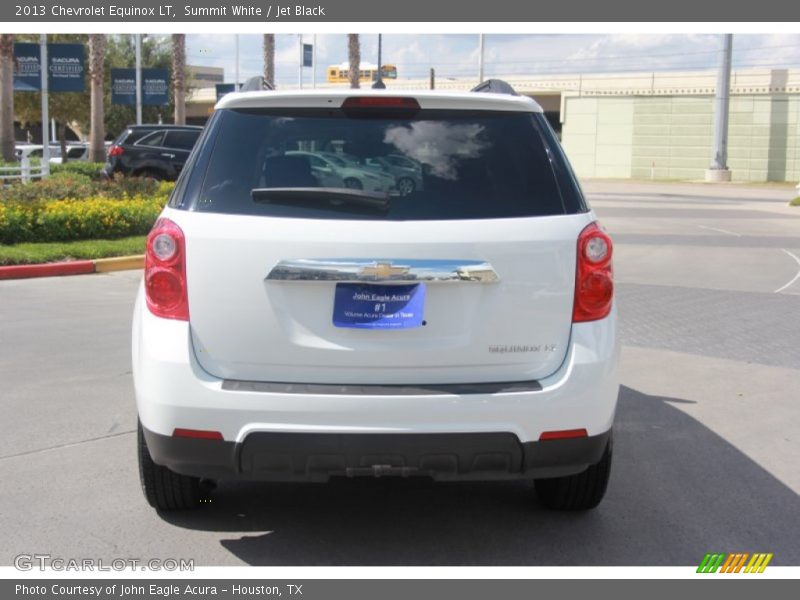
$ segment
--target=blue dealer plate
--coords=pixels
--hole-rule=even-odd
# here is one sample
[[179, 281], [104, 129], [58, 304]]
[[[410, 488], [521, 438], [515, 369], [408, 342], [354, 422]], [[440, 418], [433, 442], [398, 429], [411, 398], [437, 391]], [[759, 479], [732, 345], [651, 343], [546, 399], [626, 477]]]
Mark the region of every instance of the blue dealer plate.
[[421, 283], [405, 285], [383, 285], [344, 283], [336, 284], [333, 314], [333, 324], [338, 327], [374, 329], [396, 329], [417, 327], [422, 324], [425, 292], [425, 284]]

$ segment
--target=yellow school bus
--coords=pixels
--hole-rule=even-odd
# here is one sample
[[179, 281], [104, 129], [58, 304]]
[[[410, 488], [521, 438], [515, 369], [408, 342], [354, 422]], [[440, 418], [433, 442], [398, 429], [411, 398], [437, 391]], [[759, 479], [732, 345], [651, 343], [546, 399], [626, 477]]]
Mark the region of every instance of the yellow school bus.
[[[327, 70], [327, 81], [330, 83], [349, 83], [349, 63], [341, 63], [343, 64], [329, 66]], [[371, 82], [377, 80], [377, 66], [369, 63], [361, 63], [359, 73], [359, 82]], [[396, 65], [384, 64], [382, 70], [382, 75], [383, 79], [397, 79], [397, 74]]]

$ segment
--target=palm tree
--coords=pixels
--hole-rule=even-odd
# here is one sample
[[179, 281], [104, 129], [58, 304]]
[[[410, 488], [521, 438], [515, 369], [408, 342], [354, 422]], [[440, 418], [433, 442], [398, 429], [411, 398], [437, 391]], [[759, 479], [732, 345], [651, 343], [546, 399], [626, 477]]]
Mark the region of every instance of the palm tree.
[[186, 63], [185, 42], [185, 34], [172, 34], [172, 69], [174, 100], [174, 123], [180, 125], [185, 125], [186, 120], [185, 113], [185, 95], [186, 91], [185, 76]]
[[360, 87], [359, 83], [360, 63], [360, 47], [359, 34], [348, 34], [348, 51], [349, 67], [348, 74], [351, 88], [356, 89]]
[[102, 34], [89, 34], [89, 65], [90, 87], [90, 122], [89, 145], [89, 161], [100, 162], [104, 160], [105, 156], [104, 140], [105, 136], [104, 117], [104, 68], [106, 45], [106, 36]]
[[275, 78], [275, 34], [264, 34], [263, 39], [264, 69], [264, 78], [267, 83], [274, 88], [275, 86], [274, 80]]
[[11, 161], [15, 160], [14, 110], [13, 78], [14, 52], [13, 48], [14, 36], [10, 34], [1, 34], [0, 39], [0, 141], [2, 160]]

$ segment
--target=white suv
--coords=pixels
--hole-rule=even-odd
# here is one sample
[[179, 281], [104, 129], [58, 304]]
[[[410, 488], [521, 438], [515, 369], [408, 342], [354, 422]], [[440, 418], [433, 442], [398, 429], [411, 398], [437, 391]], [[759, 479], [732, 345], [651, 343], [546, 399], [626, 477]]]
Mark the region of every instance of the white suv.
[[[534, 479], [539, 501], [557, 509], [592, 509], [604, 496], [611, 463], [611, 431], [618, 394], [616, 313], [613, 300], [612, 241], [596, 223], [555, 136], [537, 103], [491, 84], [488, 92], [393, 94], [389, 91], [246, 92], [227, 95], [219, 102], [147, 243], [145, 272], [134, 310], [132, 355], [139, 424], [140, 473], [146, 499], [158, 509], [194, 508], [209, 489], [203, 482], [242, 478], [269, 481], [326, 481], [332, 476], [428, 476], [440, 480]], [[410, 194], [324, 186], [304, 153], [342, 153], [372, 164], [389, 155], [419, 166], [424, 183]]]

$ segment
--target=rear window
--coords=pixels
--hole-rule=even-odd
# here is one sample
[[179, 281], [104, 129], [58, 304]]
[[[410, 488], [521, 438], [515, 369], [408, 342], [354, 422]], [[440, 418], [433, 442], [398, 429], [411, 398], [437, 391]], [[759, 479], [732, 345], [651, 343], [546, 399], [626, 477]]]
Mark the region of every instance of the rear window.
[[136, 142], [136, 146], [160, 147], [164, 145], [163, 143], [165, 135], [165, 131], [158, 131], [144, 136]]
[[[254, 110], [226, 109], [217, 113], [196, 163], [196, 184], [186, 186], [188, 196], [178, 200], [179, 207], [208, 212], [306, 218], [405, 220], [454, 220], [560, 215], [585, 210], [581, 199], [559, 185], [559, 165], [568, 169], [560, 152], [543, 128], [541, 114], [514, 112], [420, 110], [409, 114], [360, 115], [336, 109]], [[385, 200], [380, 210], [357, 201], [361, 195]]]
[[188, 150], [192, 149], [199, 136], [199, 131], [185, 131], [171, 130], [167, 135], [164, 145], [170, 148]]
[[122, 145], [120, 144], [134, 144], [143, 137], [153, 132], [153, 129], [142, 129], [139, 128], [135, 129], [127, 129], [120, 134], [114, 144]]

